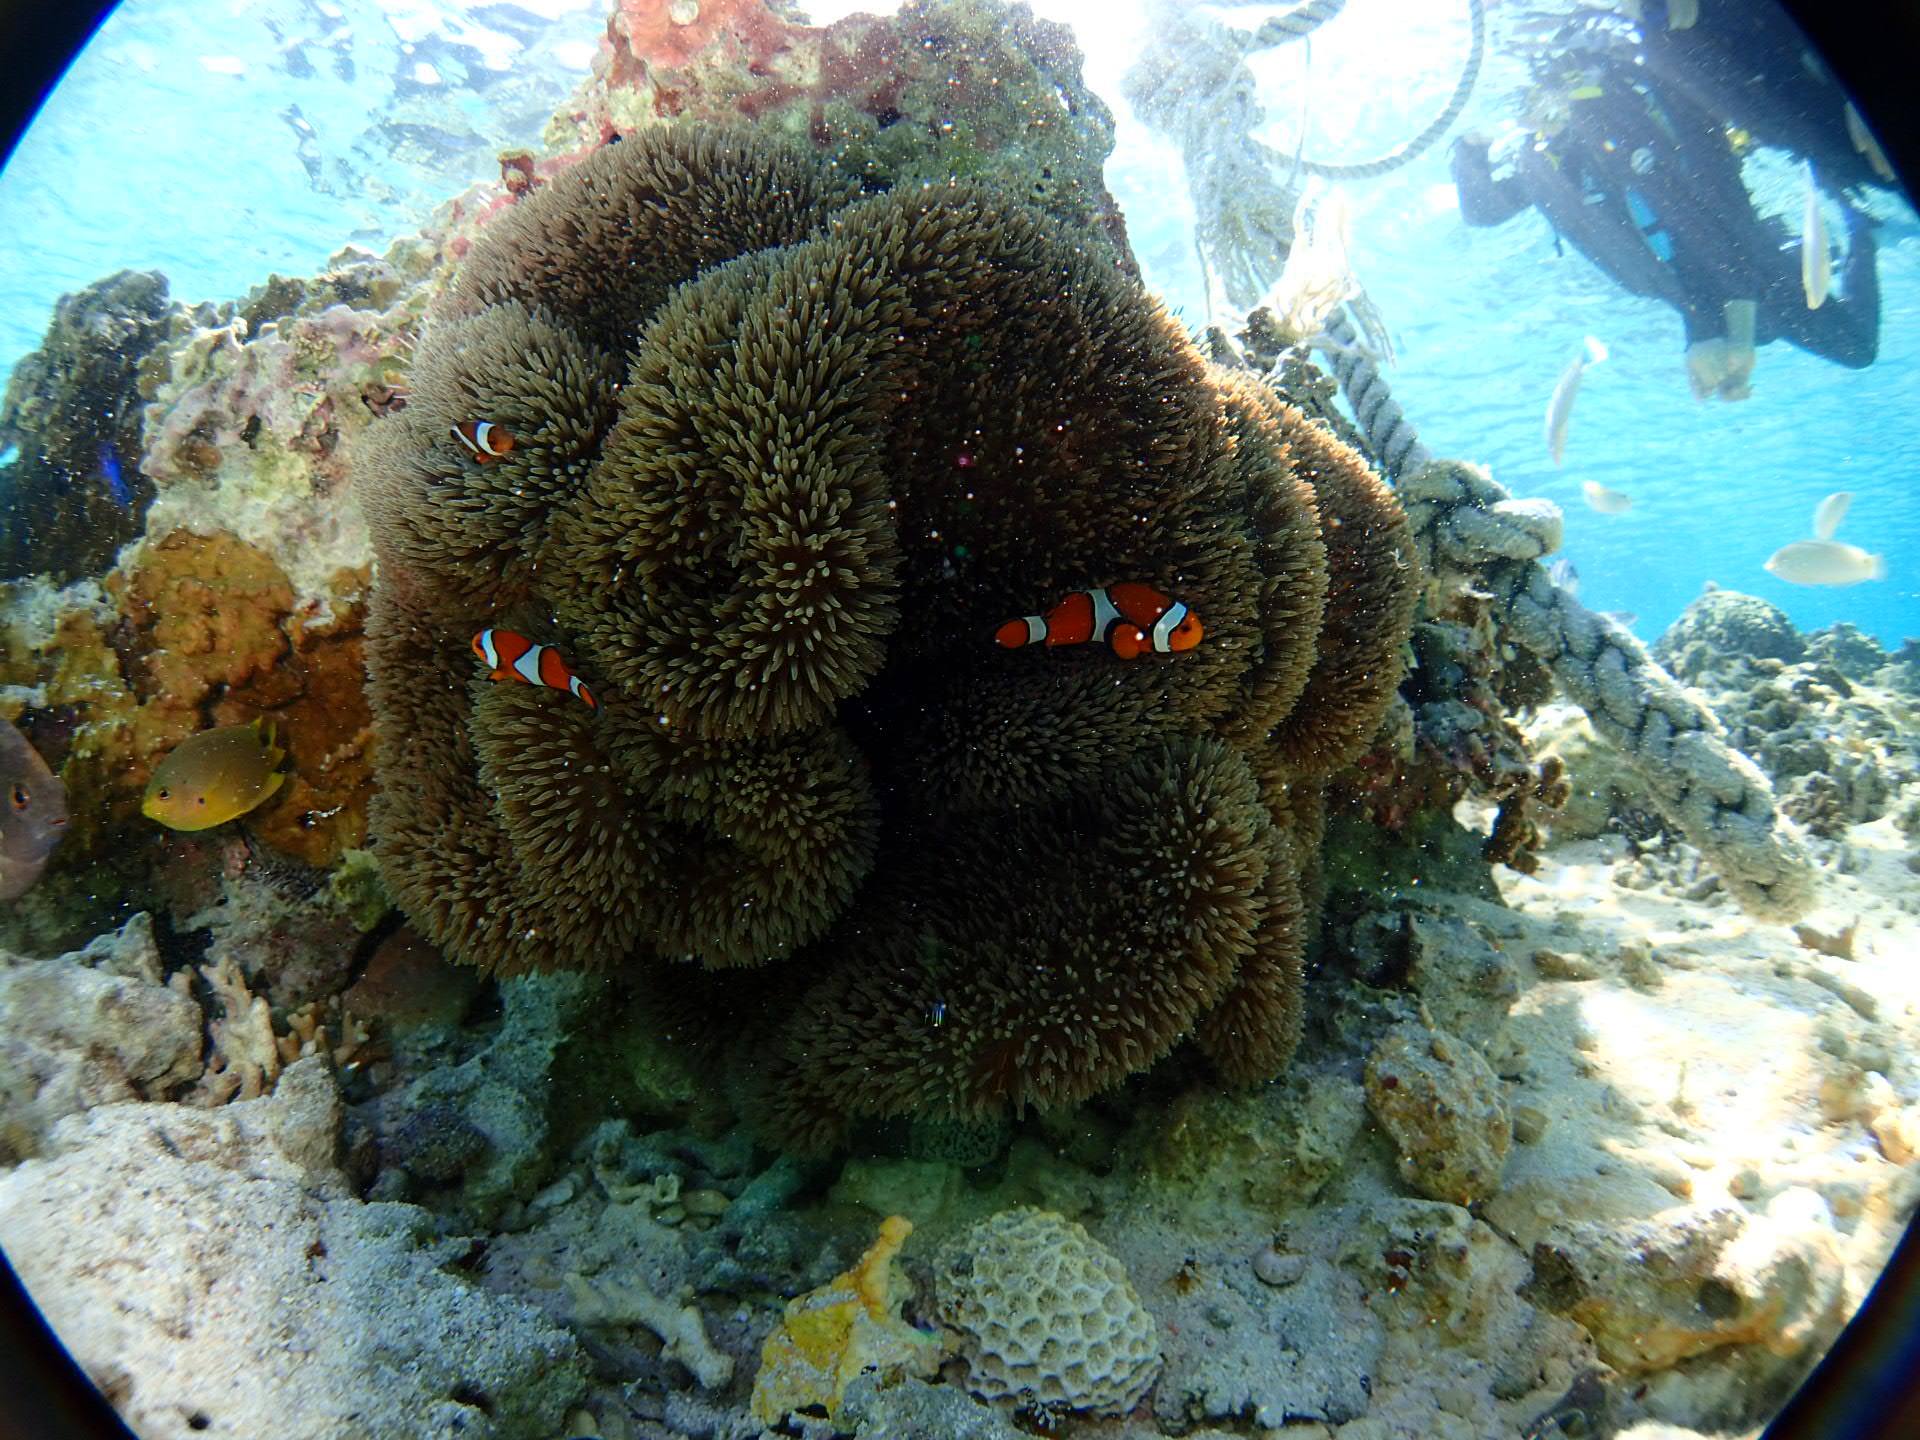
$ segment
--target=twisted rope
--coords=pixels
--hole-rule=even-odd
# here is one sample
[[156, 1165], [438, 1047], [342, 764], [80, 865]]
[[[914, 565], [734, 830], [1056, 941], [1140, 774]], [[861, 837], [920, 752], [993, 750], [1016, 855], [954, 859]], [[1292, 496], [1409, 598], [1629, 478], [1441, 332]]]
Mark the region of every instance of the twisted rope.
[[[1461, 114], [1475, 86], [1485, 58], [1486, 27], [1483, 0], [1468, 0], [1471, 39], [1469, 55], [1446, 106], [1419, 134], [1387, 154], [1373, 160], [1347, 164], [1316, 161], [1302, 157], [1288, 157], [1261, 142], [1253, 141], [1274, 165], [1336, 181], [1378, 178], [1411, 162], [1435, 144]], [[1278, 21], [1270, 21], [1255, 32], [1256, 37], [1265, 33], [1270, 25], [1281, 26], [1269, 46], [1300, 37], [1287, 31], [1285, 23], [1301, 12], [1295, 11]], [[1314, 22], [1316, 26], [1344, 7], [1345, 0], [1336, 0], [1329, 13]], [[1301, 9], [1312, 10], [1320, 7], [1310, 3]]]
[[[1307, 0], [1284, 15], [1267, 19], [1254, 31], [1246, 49], [1251, 50], [1271, 48], [1303, 38], [1343, 11], [1348, 0]], [[1239, 0], [1239, 3], [1260, 3], [1260, 0]]]
[[1330, 316], [1323, 327], [1324, 340], [1316, 343], [1347, 399], [1372, 454], [1391, 481], [1432, 461], [1432, 453], [1421, 441], [1394, 398], [1377, 364], [1369, 357], [1348, 309], [1343, 306]]
[[1558, 507], [1545, 500], [1515, 500], [1483, 471], [1459, 461], [1431, 460], [1409, 470], [1398, 485], [1431, 576], [1468, 577], [1492, 594], [1504, 637], [1546, 664], [1566, 696], [1585, 711], [1596, 733], [1619, 749], [1655, 807], [1701, 853], [1742, 908], [1758, 918], [1786, 922], [1802, 916], [1815, 901], [1814, 871], [1807, 853], [1780, 823], [1770, 782], [1752, 761], [1727, 745], [1723, 728], [1709, 709], [1650, 657], [1638, 638], [1553, 584], [1539, 560], [1559, 547], [1562, 521]]

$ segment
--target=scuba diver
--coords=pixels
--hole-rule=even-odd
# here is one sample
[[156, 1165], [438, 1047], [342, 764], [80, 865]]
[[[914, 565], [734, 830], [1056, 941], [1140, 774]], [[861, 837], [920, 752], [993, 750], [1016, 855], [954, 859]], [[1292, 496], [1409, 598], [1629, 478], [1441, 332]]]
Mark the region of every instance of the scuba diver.
[[1525, 104], [1525, 136], [1508, 175], [1495, 179], [1486, 138], [1469, 133], [1455, 143], [1451, 166], [1463, 218], [1472, 226], [1497, 226], [1529, 206], [1624, 289], [1671, 305], [1684, 319], [1687, 376], [1697, 398], [1746, 399], [1757, 346], [1781, 339], [1848, 368], [1864, 368], [1876, 359], [1880, 310], [1876, 246], [1869, 217], [1836, 189], [1849, 236], [1838, 278], [1843, 295], [1817, 303], [1803, 283], [1800, 247], [1780, 220], [1759, 217], [1741, 175], [1742, 156], [1756, 143], [1775, 144], [1813, 162], [1810, 174], [1828, 187], [1890, 182], [1873, 162], [1878, 153], [1835, 82], [1808, 64], [1807, 44], [1773, 4], [1741, 5], [1722, 33], [1692, 28], [1694, 6], [1648, 0], [1645, 28], [1621, 16], [1587, 11], [1557, 35]]

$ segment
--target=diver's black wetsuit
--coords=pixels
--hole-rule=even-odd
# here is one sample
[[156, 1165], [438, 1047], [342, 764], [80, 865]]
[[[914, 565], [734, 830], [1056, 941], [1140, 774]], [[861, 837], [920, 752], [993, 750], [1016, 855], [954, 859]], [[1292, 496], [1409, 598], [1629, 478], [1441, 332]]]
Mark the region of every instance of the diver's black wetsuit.
[[1641, 32], [1640, 59], [1662, 93], [1684, 97], [1702, 110], [1745, 128], [1756, 143], [1783, 149], [1814, 164], [1822, 185], [1833, 191], [1892, 185], [1854, 145], [1846, 123], [1847, 94], [1823, 64], [1816, 49], [1779, 4], [1743, 0], [1721, 3], [1708, 2], [1698, 23], [1678, 31], [1666, 28], [1664, 6], [1650, 3], [1651, 14]]
[[1853, 369], [1871, 364], [1877, 353], [1879, 298], [1874, 239], [1865, 217], [1847, 205], [1850, 241], [1840, 284], [1846, 295], [1809, 310], [1805, 302], [1797, 243], [1790, 245], [1779, 221], [1763, 222], [1755, 212], [1726, 129], [1731, 119], [1700, 102], [1709, 87], [1659, 83], [1664, 68], [1637, 62], [1629, 53], [1592, 53], [1576, 56], [1581, 75], [1570, 87], [1569, 118], [1561, 131], [1523, 147], [1509, 177], [1494, 179], [1484, 144], [1456, 141], [1451, 163], [1463, 217], [1470, 225], [1497, 225], [1528, 206], [1538, 207], [1553, 228], [1629, 292], [1666, 302], [1682, 313], [1688, 345], [1726, 335], [1725, 304], [1745, 300], [1757, 302], [1754, 344], [1780, 339]]

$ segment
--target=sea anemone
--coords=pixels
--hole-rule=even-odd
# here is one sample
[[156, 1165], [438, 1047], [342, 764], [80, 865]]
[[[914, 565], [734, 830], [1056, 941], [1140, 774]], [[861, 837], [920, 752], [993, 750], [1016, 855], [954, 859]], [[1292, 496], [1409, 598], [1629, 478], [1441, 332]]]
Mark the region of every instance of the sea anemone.
[[[1297, 1040], [1324, 778], [1365, 747], [1393, 695], [1417, 583], [1405, 522], [1391, 494], [1353, 452], [1253, 380], [1216, 371], [1138, 284], [1014, 197], [967, 184], [856, 200], [807, 158], [770, 144], [654, 131], [599, 153], [525, 199], [479, 245], [421, 349], [416, 398], [361, 460], [382, 568], [368, 635], [384, 792], [373, 817], [393, 893], [423, 933], [455, 958], [491, 970], [620, 964], [695, 1043], [731, 1028], [769, 1060], [760, 1090], [767, 1129], [792, 1146], [831, 1145], [860, 1117], [938, 1113], [974, 1118], [1093, 1096], [1194, 1038], [1230, 1082], [1257, 1082], [1284, 1066]], [[1125, 661], [1105, 646], [1001, 648], [994, 629], [1077, 590], [1142, 583], [1190, 605], [1206, 627], [1197, 649]], [[593, 710], [562, 689], [491, 682], [466, 646], [487, 625], [554, 646], [599, 699]], [[462, 419], [506, 424], [516, 443], [499, 457], [465, 455], [447, 432]]]

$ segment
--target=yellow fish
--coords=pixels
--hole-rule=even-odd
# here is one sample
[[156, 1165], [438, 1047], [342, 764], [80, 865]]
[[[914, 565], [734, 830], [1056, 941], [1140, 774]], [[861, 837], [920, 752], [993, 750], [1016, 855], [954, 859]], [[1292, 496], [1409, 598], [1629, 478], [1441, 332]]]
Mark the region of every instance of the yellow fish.
[[158, 766], [146, 790], [141, 810], [146, 817], [177, 831], [206, 830], [255, 809], [282, 786], [287, 776], [276, 768], [286, 753], [275, 745], [273, 723], [257, 719], [249, 724], [231, 725], [196, 734], [173, 749]]

